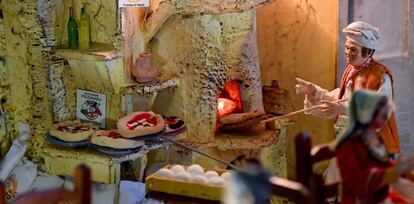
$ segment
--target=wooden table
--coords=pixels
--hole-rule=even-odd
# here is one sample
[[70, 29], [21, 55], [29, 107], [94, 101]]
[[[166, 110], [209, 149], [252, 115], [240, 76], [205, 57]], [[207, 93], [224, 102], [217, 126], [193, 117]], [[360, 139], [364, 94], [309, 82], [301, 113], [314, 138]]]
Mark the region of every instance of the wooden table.
[[164, 193], [153, 191], [149, 191], [147, 195], [148, 198], [157, 200], [165, 202], [167, 204], [218, 204], [221, 202], [219, 201], [206, 200], [202, 199], [184, 196], [175, 195]]

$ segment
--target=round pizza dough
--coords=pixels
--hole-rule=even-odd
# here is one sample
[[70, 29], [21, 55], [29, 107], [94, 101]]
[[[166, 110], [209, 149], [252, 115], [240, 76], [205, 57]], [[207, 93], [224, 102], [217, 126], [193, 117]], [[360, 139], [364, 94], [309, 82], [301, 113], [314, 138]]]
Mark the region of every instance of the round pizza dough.
[[138, 111], [140, 112], [134, 112], [127, 115], [119, 119], [117, 126], [118, 131], [123, 137], [127, 138], [131, 138], [148, 135], [158, 133], [164, 130], [165, 126], [165, 122], [161, 115], [150, 112], [144, 112]]
[[146, 143], [143, 141], [137, 141], [129, 139], [122, 138], [120, 134], [115, 130], [99, 130], [95, 132], [91, 138], [91, 143], [99, 146], [108, 147], [116, 149], [131, 149], [139, 147], [144, 145]]
[[66, 121], [55, 124], [54, 123], [49, 131], [49, 134], [63, 141], [70, 142], [77, 142], [87, 140], [95, 131], [96, 127], [90, 124], [83, 124], [79, 121]]

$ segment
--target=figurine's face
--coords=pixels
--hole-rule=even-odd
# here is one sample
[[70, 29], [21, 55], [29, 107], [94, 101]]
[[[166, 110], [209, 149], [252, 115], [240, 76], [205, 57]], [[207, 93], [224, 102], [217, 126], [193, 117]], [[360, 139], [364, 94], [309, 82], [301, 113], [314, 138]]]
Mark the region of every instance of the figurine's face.
[[373, 122], [373, 126], [377, 129], [383, 128], [384, 127], [388, 120], [388, 115], [389, 109], [390, 109], [388, 105], [382, 107], [381, 108], [376, 116], [376, 117]]
[[347, 63], [354, 66], [358, 66], [364, 63], [368, 57], [363, 58], [361, 50], [362, 50], [362, 47], [347, 39], [345, 45], [345, 51], [346, 59]]

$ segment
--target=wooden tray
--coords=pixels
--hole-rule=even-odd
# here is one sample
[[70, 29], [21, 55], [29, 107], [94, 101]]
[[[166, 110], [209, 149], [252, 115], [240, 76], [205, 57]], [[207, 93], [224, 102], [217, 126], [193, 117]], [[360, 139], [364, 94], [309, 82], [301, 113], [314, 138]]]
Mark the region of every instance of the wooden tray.
[[[192, 197], [199, 198], [207, 200], [213, 200], [217, 201], [221, 200], [223, 188], [223, 186], [204, 184], [194, 183], [190, 181], [189, 182], [164, 178], [157, 177], [154, 173], [146, 178], [145, 182], [146, 184], [147, 191], [154, 191], [177, 195]], [[220, 175], [226, 171], [224, 170], [214, 170]], [[172, 165], [168, 165], [165, 168], [171, 169]]]

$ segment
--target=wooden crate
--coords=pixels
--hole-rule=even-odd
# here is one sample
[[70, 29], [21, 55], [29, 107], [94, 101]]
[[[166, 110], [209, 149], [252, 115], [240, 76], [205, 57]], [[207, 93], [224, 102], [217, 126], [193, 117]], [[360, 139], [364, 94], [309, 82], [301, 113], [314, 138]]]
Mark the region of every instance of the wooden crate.
[[[146, 185], [147, 191], [154, 191], [183, 196], [193, 197], [208, 200], [213, 200], [217, 201], [221, 200], [223, 188], [223, 186], [212, 185], [206, 184], [194, 183], [190, 181], [186, 182], [186, 181], [175, 180], [166, 178], [161, 178], [155, 175], [155, 173], [146, 178]], [[220, 175], [226, 171], [224, 170], [214, 170]], [[170, 168], [173, 167], [169, 165], [164, 168]]]

